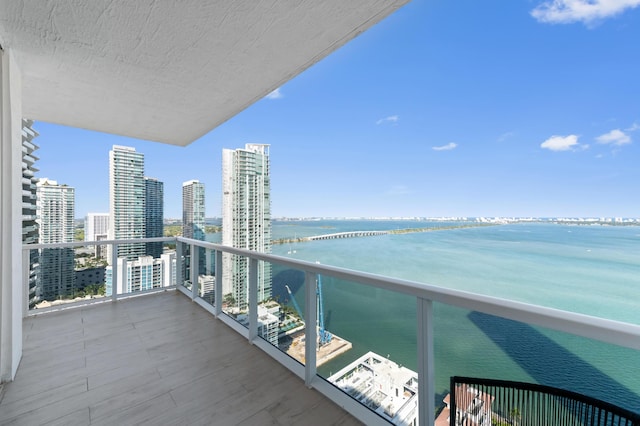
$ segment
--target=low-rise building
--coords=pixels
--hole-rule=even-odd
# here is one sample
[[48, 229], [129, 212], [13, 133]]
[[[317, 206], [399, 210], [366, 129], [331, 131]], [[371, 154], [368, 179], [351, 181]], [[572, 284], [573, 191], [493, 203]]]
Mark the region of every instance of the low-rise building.
[[369, 352], [364, 355], [328, 378], [329, 381], [394, 425], [418, 425], [418, 374], [413, 371], [373, 352]]

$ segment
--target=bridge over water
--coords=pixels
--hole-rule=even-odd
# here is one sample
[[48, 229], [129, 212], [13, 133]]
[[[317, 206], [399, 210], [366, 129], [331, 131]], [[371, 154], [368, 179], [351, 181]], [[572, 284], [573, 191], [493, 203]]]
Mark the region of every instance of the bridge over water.
[[309, 241], [318, 240], [324, 240], [346, 238], [363, 237], [367, 236], [384, 235], [389, 234], [389, 231], [375, 231], [369, 230], [367, 231], [352, 231], [320, 235], [307, 237], [304, 239]]
[[398, 229], [390, 230], [376, 230], [354, 231], [343, 232], [306, 237], [290, 238], [285, 238], [277, 240], [273, 240], [271, 244], [287, 244], [312, 241], [321, 240], [361, 237], [381, 235], [402, 234], [422, 232], [439, 231], [456, 229], [482, 227], [489, 226], [495, 226], [499, 224], [495, 223], [466, 223], [464, 224], [419, 228]]

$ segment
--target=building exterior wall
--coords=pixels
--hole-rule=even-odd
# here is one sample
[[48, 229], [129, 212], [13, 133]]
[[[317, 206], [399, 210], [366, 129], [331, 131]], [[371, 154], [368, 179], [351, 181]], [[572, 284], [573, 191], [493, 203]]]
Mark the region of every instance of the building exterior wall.
[[[109, 154], [110, 164], [109, 170], [110, 176], [110, 212], [109, 239], [125, 239], [144, 238], [146, 234], [145, 211], [144, 155], [129, 147], [114, 145]], [[144, 243], [119, 244], [118, 251], [118, 257], [134, 260], [145, 255], [146, 247]], [[110, 253], [107, 261], [112, 262]]]
[[[153, 178], [145, 177], [145, 238], [163, 237], [164, 202], [163, 187], [163, 182]], [[158, 258], [163, 254], [163, 243], [159, 242], [146, 243], [146, 255]]]
[[[105, 240], [108, 238], [109, 230], [110, 217], [109, 213], [88, 213], [85, 219], [85, 241], [96, 241]], [[95, 245], [94, 248], [94, 254], [96, 258], [107, 258], [107, 245]]]
[[75, 285], [78, 290], [84, 290], [87, 286], [92, 285], [97, 285], [99, 286], [105, 284], [105, 269], [105, 266], [81, 269], [75, 271]]
[[183, 183], [182, 191], [183, 213], [183, 237], [201, 240], [205, 240], [205, 188], [204, 184], [196, 180], [192, 180]]
[[[132, 293], [175, 285], [175, 267], [176, 255], [174, 251], [173, 253], [162, 254], [160, 258], [154, 258], [150, 256], [140, 256], [137, 260], [129, 261], [123, 258], [118, 258], [118, 263], [117, 267], [118, 275], [118, 294]], [[111, 296], [113, 289], [113, 270], [111, 266], [107, 266], [105, 272], [105, 292], [106, 296]]]
[[[191, 180], [183, 183], [182, 190], [183, 213], [182, 232], [184, 237], [204, 241], [205, 239], [205, 185], [197, 180]], [[206, 250], [203, 248], [198, 248], [199, 252], [198, 263], [198, 275], [206, 274]], [[190, 277], [191, 265], [191, 256], [186, 256], [183, 270], [186, 277]]]
[[[37, 190], [37, 219], [40, 235], [40, 244], [74, 242], [75, 195], [75, 189], [45, 178], [39, 179], [36, 186]], [[43, 300], [51, 301], [59, 298], [72, 297], [75, 289], [74, 258], [74, 248], [50, 248], [40, 250], [40, 272], [38, 280]]]
[[[247, 144], [244, 149], [231, 150], [223, 149], [223, 203], [222, 244], [265, 253], [271, 253], [270, 173], [269, 152], [268, 145], [256, 144]], [[237, 256], [225, 254], [223, 258], [223, 295], [231, 293], [240, 311], [248, 308], [248, 259]], [[264, 301], [271, 297], [271, 265], [260, 261], [258, 273], [258, 302]]]
[[99, 237], [108, 235], [110, 218], [108, 213], [88, 213], [85, 219], [85, 241], [97, 241], [100, 239]]
[[[22, 242], [25, 244], [37, 244], [39, 241], [39, 233], [37, 219], [36, 221], [37, 199], [36, 187], [37, 179], [34, 174], [39, 170], [35, 167], [35, 163], [38, 159], [34, 152], [39, 148], [32, 140], [39, 135], [32, 127], [34, 121], [22, 119]], [[39, 265], [39, 250], [30, 250], [29, 255], [28, 300], [29, 308], [33, 308], [41, 299], [41, 289], [38, 285]]]

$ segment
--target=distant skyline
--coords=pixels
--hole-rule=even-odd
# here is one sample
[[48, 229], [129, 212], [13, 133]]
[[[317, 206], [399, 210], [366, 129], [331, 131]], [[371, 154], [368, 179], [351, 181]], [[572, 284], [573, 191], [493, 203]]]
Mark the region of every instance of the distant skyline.
[[248, 143], [270, 144], [272, 217], [371, 217], [504, 216], [640, 217], [640, 197], [636, 188], [640, 179], [640, 58], [637, 43], [640, 38], [640, 0], [473, 1], [416, 0], [186, 148], [172, 146], [38, 122], [37, 177], [52, 179], [76, 188], [76, 217], [83, 217], [90, 212], [109, 212], [109, 152], [113, 145], [131, 146], [145, 155], [145, 175], [164, 182], [164, 218], [182, 218], [182, 182], [197, 179], [206, 185], [206, 217], [221, 217], [222, 148], [237, 149]]

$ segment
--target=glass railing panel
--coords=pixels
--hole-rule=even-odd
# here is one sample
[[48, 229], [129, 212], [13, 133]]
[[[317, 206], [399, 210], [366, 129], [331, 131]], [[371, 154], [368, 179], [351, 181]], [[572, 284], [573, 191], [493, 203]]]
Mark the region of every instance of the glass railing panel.
[[[573, 335], [477, 312], [472, 312], [436, 303], [434, 307], [435, 337], [434, 341], [435, 355], [435, 369], [436, 411], [445, 410], [444, 398], [450, 393], [450, 376], [458, 376], [504, 380], [539, 384], [574, 392], [604, 401], [640, 414], [640, 378], [631, 372], [639, 369], [637, 351]], [[523, 413], [524, 407], [513, 406], [507, 410], [503, 404], [502, 412], [495, 412], [497, 421], [511, 418], [514, 413]], [[541, 420], [541, 424], [552, 424]]]
[[[118, 257], [116, 268], [116, 278], [114, 276], [112, 264], [106, 267], [106, 295], [111, 297], [114, 287], [118, 296], [171, 287], [176, 284], [176, 252], [174, 243], [136, 243], [140, 249], [136, 255], [132, 254], [127, 257]], [[123, 242], [124, 249], [119, 254], [130, 251]]]
[[317, 373], [357, 401], [393, 424], [411, 425], [418, 421], [418, 385], [416, 315], [416, 298], [402, 294], [320, 275], [316, 285], [318, 321], [318, 340], [316, 344]]
[[214, 250], [198, 247], [199, 253], [199, 264], [198, 285], [199, 297], [204, 301], [212, 306], [214, 306], [216, 298], [215, 297], [216, 272], [215, 267], [216, 255], [216, 251]]
[[[237, 322], [245, 328], [249, 328], [249, 266], [250, 260], [248, 257], [227, 253], [223, 253], [222, 258], [222, 269], [221, 273], [222, 285], [222, 312]], [[259, 286], [261, 289], [258, 303], [262, 304], [269, 296], [264, 294], [264, 280], [265, 274], [262, 266], [265, 262], [260, 262], [259, 271], [260, 269]], [[266, 277], [270, 280], [271, 276], [269, 273]]]
[[36, 309], [74, 302], [105, 297], [106, 293], [106, 246], [87, 245], [76, 247], [50, 248], [28, 250], [28, 272], [25, 278], [28, 282], [29, 292], [29, 309]]
[[176, 241], [162, 243], [162, 253], [160, 258], [168, 258], [165, 262], [166, 269], [164, 271], [164, 278], [162, 284], [163, 287], [175, 287], [177, 284], [177, 274], [176, 276], [178, 270], [177, 265], [178, 260], [177, 255], [177, 245]]
[[176, 242], [180, 247], [181, 257], [175, 261], [180, 263], [182, 267], [177, 269], [181, 272], [180, 276], [176, 277], [177, 286], [178, 285], [191, 290], [191, 245], [187, 243], [181, 242]]
[[304, 320], [305, 310], [305, 273], [302, 271], [267, 262], [259, 262], [259, 276], [265, 276], [264, 283], [259, 279], [258, 336], [267, 341], [289, 356], [302, 364], [305, 364], [305, 324]]
[[249, 258], [228, 253], [223, 253], [222, 258], [222, 269], [221, 273], [222, 285], [222, 312], [246, 328], [248, 328], [249, 320], [248, 316], [249, 308], [249, 290], [248, 286], [249, 262]]

